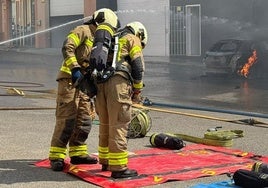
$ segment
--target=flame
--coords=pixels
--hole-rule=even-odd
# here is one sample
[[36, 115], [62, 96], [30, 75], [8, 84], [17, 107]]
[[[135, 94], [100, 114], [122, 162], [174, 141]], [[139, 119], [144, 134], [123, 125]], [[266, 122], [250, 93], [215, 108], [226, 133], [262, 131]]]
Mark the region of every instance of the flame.
[[250, 68], [255, 62], [256, 64], [257, 56], [257, 52], [255, 49], [252, 54], [253, 55], [249, 57], [247, 62], [242, 68], [240, 71], [238, 71], [239, 74], [247, 78], [249, 73]]

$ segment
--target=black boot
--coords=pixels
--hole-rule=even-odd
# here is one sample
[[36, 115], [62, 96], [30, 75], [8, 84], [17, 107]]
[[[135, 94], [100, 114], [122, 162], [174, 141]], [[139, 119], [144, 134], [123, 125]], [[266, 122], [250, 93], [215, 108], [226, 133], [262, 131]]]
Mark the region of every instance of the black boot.
[[138, 176], [138, 174], [136, 170], [133, 170], [127, 169], [123, 171], [113, 171], [111, 175], [111, 177], [116, 179], [119, 178], [125, 178]]
[[64, 167], [64, 160], [62, 159], [57, 159], [53, 160], [50, 160], [51, 169], [54, 171], [63, 171]]
[[73, 164], [94, 164], [98, 163], [98, 162], [97, 158], [88, 156], [84, 157], [78, 156], [73, 156], [75, 157], [71, 157], [71, 161], [69, 161]]
[[102, 164], [102, 169], [100, 170], [105, 171], [109, 170], [108, 169], [108, 165], [104, 164]]

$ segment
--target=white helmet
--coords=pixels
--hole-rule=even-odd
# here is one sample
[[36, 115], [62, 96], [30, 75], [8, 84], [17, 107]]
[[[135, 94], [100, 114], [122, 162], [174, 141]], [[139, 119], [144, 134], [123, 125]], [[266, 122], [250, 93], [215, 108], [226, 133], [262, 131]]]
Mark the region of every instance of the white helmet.
[[147, 31], [145, 27], [141, 22], [136, 21], [134, 22], [129, 23], [128, 22], [127, 27], [130, 28], [134, 35], [138, 36], [141, 40], [141, 41], [143, 48], [147, 45], [148, 37]]
[[100, 9], [94, 12], [93, 17], [94, 22], [98, 25], [98, 24], [105, 23], [109, 24], [115, 29], [116, 29], [120, 27], [120, 23], [118, 18], [116, 14], [111, 10], [107, 8], [103, 8], [101, 9]]

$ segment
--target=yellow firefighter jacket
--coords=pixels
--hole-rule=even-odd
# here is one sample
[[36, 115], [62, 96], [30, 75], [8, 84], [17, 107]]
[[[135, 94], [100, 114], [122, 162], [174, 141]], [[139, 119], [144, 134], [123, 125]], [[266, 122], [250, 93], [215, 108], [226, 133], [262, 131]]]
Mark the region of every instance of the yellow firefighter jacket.
[[[130, 74], [132, 73], [131, 64], [130, 66], [129, 62], [136, 63], [141, 63], [142, 66], [140, 66], [141, 72], [144, 72], [145, 70], [144, 59], [142, 51], [142, 47], [140, 39], [136, 36], [132, 34], [127, 34], [122, 37], [120, 37], [119, 42], [118, 58], [118, 62], [123, 62], [122, 65], [125, 65], [128, 69]], [[115, 75], [116, 74], [119, 74], [124, 77], [128, 79], [129, 79], [129, 76], [123, 71], [116, 71]], [[142, 88], [143, 82], [142, 84], [142, 80], [135, 80], [134, 78], [133, 83], [135, 85], [140, 85], [142, 86], [137, 86]], [[127, 57], [131, 59], [127, 60], [126, 59]]]
[[81, 71], [83, 72], [83, 71], [89, 64], [89, 55], [90, 55], [93, 44], [94, 36], [96, 28], [97, 27], [91, 24], [89, 25], [84, 25], [78, 26], [71, 31], [67, 36], [63, 44], [62, 49], [62, 54], [64, 59], [61, 67], [57, 77], [57, 80], [64, 78], [71, 78], [71, 69], [75, 67], [81, 67]]

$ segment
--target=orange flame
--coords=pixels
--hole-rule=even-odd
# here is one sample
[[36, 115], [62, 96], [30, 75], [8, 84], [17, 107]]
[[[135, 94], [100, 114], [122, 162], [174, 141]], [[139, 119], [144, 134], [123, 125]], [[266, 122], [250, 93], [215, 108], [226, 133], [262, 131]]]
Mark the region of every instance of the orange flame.
[[256, 64], [257, 56], [257, 52], [255, 49], [252, 54], [253, 55], [249, 57], [247, 62], [242, 68], [240, 71], [238, 71], [239, 74], [247, 78], [249, 73], [250, 68], [255, 62]]

